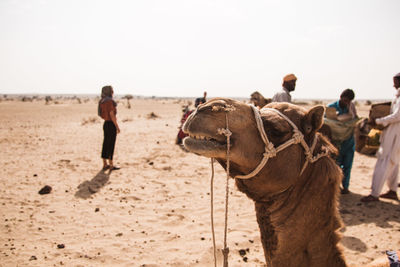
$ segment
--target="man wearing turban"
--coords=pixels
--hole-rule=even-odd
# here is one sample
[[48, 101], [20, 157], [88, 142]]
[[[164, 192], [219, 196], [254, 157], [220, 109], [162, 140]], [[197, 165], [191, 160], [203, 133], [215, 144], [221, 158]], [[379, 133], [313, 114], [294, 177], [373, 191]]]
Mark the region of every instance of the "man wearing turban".
[[[395, 99], [392, 101], [390, 114], [382, 118], [378, 118], [370, 123], [375, 124], [384, 125], [384, 128], [380, 139], [381, 143], [379, 149], [377, 152], [377, 160], [372, 179], [371, 191], [370, 195], [366, 196], [361, 199], [362, 202], [366, 202], [379, 201], [379, 197], [384, 198], [398, 200], [397, 192], [398, 182], [398, 177], [400, 157], [400, 72], [393, 77], [394, 88], [396, 89]], [[386, 182], [389, 189], [386, 193], [380, 194], [385, 183]]]
[[295, 90], [295, 89], [297, 78], [294, 74], [287, 74], [283, 79], [282, 89], [280, 91], [276, 92], [272, 99], [272, 102], [291, 102], [291, 97], [290, 92]]

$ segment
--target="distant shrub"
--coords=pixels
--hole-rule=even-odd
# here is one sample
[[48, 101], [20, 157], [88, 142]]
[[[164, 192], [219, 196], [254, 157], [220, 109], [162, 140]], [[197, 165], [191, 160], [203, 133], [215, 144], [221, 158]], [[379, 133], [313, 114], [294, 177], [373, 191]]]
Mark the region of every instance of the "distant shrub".
[[122, 98], [128, 99], [127, 100], [127, 108], [130, 109], [131, 108], [130, 99], [133, 99], [133, 96], [130, 94], [126, 95]]
[[147, 117], [149, 119], [154, 119], [159, 118], [159, 116], [153, 112], [152, 112], [148, 114]]
[[312, 101], [313, 105], [319, 105], [323, 103], [321, 100], [314, 100]]
[[47, 104], [51, 103], [49, 102], [52, 101], [52, 97], [50, 96], [46, 96], [45, 99], [45, 103]]
[[292, 103], [294, 104], [303, 106], [308, 105], [311, 103], [304, 101], [297, 101], [295, 102]]
[[99, 122], [99, 118], [97, 117], [90, 117], [86, 119], [83, 119], [81, 125], [84, 126], [82, 125], [93, 124]]
[[124, 122], [130, 122], [134, 120], [131, 118], [125, 118], [121, 120], [123, 121], [122, 122], [126, 123]]

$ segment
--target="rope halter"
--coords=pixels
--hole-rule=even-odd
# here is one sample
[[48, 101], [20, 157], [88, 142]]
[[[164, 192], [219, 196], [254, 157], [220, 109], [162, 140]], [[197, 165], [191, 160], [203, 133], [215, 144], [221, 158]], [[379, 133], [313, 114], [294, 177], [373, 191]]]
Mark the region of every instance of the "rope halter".
[[[297, 126], [286, 116], [282, 113], [276, 109], [270, 108], [264, 108], [262, 109], [274, 112], [283, 118], [292, 126], [293, 130], [293, 134], [292, 138], [277, 147], [271, 142], [269, 140], [266, 134], [260, 112], [254, 105], [250, 105], [253, 110], [255, 117], [256, 123], [261, 137], [265, 145], [265, 152], [263, 153], [263, 157], [261, 161], [257, 167], [253, 171], [246, 175], [238, 175], [233, 178], [245, 179], [249, 179], [253, 177], [259, 173], [267, 163], [268, 159], [274, 157], [281, 151], [294, 144], [301, 144], [304, 149], [306, 160], [301, 170], [300, 175], [302, 174], [309, 163], [313, 163], [322, 157], [329, 155], [328, 149], [314, 156], [313, 153], [317, 142], [317, 138], [316, 134], [310, 148], [304, 139], [304, 135], [300, 132]], [[227, 130], [230, 132], [228, 128]]]
[[[252, 172], [247, 175], [238, 175], [233, 178], [246, 179], [251, 178], [258, 174], [270, 158], [277, 156], [277, 153], [290, 146], [293, 144], [301, 143], [305, 151], [306, 160], [300, 173], [301, 175], [309, 162], [313, 163], [322, 157], [328, 155], [328, 151], [326, 149], [325, 152], [313, 157], [313, 152], [318, 139], [315, 135], [311, 149], [307, 144], [302, 133], [298, 129], [296, 125], [286, 116], [276, 109], [268, 108], [263, 109], [273, 111], [283, 118], [292, 126], [293, 130], [292, 138], [287, 141], [276, 148], [272, 142], [270, 142], [265, 132], [261, 116], [259, 110], [252, 105], [250, 105], [254, 113], [258, 130], [265, 145], [265, 151], [263, 154], [263, 158], [257, 167]], [[213, 111], [217, 111], [221, 110], [225, 111], [226, 127], [217, 129], [217, 133], [226, 136], [227, 142], [226, 161], [227, 159], [226, 172], [227, 175], [226, 180], [225, 205], [225, 217], [224, 240], [224, 248], [222, 249], [223, 257], [223, 266], [228, 267], [228, 259], [229, 249], [227, 246], [227, 235], [228, 213], [229, 186], [230, 166], [230, 138], [233, 133], [229, 130], [228, 117], [228, 112], [233, 110], [233, 107], [213, 107]], [[211, 158], [211, 167], [212, 171], [211, 182], [211, 223], [213, 246], [214, 262], [214, 266], [217, 267], [216, 247], [213, 215], [214, 211], [213, 204], [213, 191], [214, 169], [213, 164], [215, 159]]]

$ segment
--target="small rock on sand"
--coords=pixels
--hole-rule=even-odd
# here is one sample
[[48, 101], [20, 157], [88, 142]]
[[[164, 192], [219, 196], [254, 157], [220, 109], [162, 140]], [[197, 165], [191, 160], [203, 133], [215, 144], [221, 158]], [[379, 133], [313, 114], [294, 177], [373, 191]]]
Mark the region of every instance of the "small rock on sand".
[[33, 256], [30, 257], [29, 261], [36, 260], [37, 260], [37, 257], [33, 255]]
[[240, 249], [239, 252], [240, 256], [242, 256], [242, 257], [246, 255], [246, 250], [242, 249]]
[[52, 188], [52, 187], [47, 185], [45, 186], [41, 189], [40, 190], [38, 193], [42, 195], [45, 194], [49, 194], [51, 192]]

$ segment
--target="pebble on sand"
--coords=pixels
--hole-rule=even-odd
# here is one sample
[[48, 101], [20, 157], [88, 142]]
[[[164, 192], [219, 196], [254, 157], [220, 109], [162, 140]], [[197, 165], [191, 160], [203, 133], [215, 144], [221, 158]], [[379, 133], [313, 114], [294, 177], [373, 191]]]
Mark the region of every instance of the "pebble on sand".
[[41, 189], [40, 190], [38, 193], [42, 195], [44, 194], [48, 194], [52, 191], [52, 187], [48, 185], [45, 186]]
[[33, 256], [30, 257], [29, 261], [36, 260], [37, 260], [37, 257], [33, 255]]

